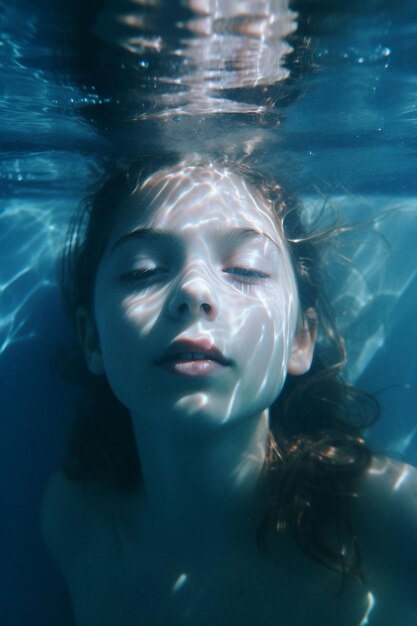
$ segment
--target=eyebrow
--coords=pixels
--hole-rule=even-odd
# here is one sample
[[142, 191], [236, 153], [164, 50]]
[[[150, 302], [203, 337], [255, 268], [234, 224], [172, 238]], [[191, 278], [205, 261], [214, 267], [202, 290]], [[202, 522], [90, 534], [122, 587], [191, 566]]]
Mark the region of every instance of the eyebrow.
[[[170, 231], [160, 228], [146, 227], [148, 228], [139, 227], [130, 232], [118, 239], [112, 247], [110, 254], [124, 244], [132, 240], [153, 240], [162, 242], [176, 239], [176, 236]], [[235, 227], [231, 228], [221, 228], [214, 233], [221, 238], [233, 240], [262, 239], [267, 238], [281, 253], [282, 251], [280, 246], [270, 235], [252, 228]]]
[[140, 227], [135, 229], [118, 239], [114, 244], [111, 249], [110, 254], [113, 254], [114, 251], [122, 245], [132, 240], [138, 239], [139, 240], [171, 240], [175, 238], [173, 234], [168, 231], [164, 229], [157, 229], [150, 227], [144, 228]]
[[226, 239], [235, 239], [239, 240], [252, 239], [268, 239], [279, 251], [283, 251], [280, 246], [271, 236], [267, 234], [262, 231], [257, 230], [253, 228], [248, 228], [237, 227], [233, 228], [223, 228], [219, 229], [218, 234]]

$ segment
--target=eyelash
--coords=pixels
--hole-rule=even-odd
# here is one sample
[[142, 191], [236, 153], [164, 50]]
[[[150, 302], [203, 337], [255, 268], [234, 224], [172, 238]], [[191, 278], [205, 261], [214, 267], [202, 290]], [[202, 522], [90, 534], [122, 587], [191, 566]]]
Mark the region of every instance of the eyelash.
[[151, 282], [155, 283], [162, 279], [162, 278], [168, 271], [163, 268], [158, 267], [150, 269], [139, 269], [133, 270], [123, 275], [122, 278], [128, 282], [131, 281], [137, 281], [148, 284], [147, 283]]
[[223, 270], [223, 272], [228, 274], [231, 278], [232, 283], [240, 286], [244, 285], [250, 286], [254, 285], [263, 280], [270, 279], [271, 275], [265, 272], [260, 271], [243, 267], [234, 267]]
[[[261, 281], [272, 278], [270, 274], [261, 271], [243, 267], [232, 267], [223, 270], [223, 273], [227, 274], [233, 284], [241, 288], [244, 287], [250, 287], [257, 284]], [[123, 275], [122, 278], [127, 281], [137, 281], [147, 286], [150, 282], [154, 284], [162, 280], [164, 276], [168, 273], [168, 270], [158, 267], [150, 269], [139, 269], [133, 270]]]

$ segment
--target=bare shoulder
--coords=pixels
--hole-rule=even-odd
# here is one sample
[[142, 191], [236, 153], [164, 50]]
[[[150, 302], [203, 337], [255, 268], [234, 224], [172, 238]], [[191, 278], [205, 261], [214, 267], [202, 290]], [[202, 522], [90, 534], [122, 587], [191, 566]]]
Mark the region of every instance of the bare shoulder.
[[366, 472], [357, 483], [356, 496], [354, 503], [354, 510], [362, 528], [374, 537], [383, 540], [387, 540], [387, 545], [397, 551], [405, 548], [405, 532], [414, 543], [408, 545], [406, 549], [415, 549], [417, 555], [417, 469], [409, 464], [387, 457], [375, 456]]
[[[417, 559], [417, 468], [387, 457], [375, 456], [369, 468], [362, 478], [358, 481], [353, 506], [354, 520], [360, 542], [365, 568], [377, 585], [393, 595], [398, 594], [398, 600], [417, 609], [415, 570]], [[397, 581], [402, 581], [400, 586]]]
[[359, 502], [366, 506], [376, 507], [378, 514], [382, 512], [379, 507], [382, 507], [385, 512], [390, 515], [395, 512], [386, 506], [395, 502], [397, 512], [403, 512], [403, 507], [407, 508], [407, 513], [413, 515], [417, 515], [417, 469], [411, 465], [388, 457], [380, 456], [374, 456], [371, 464], [365, 473], [357, 483], [357, 491], [359, 498]]
[[82, 480], [70, 480], [61, 472], [56, 472], [49, 480], [45, 488], [41, 511], [41, 525], [45, 543], [65, 580], [69, 591], [77, 624], [83, 625], [128, 623], [120, 619], [131, 601], [126, 591], [136, 581], [141, 568], [142, 544], [135, 543], [137, 526], [136, 513], [141, 504], [135, 496], [114, 492], [106, 486]]

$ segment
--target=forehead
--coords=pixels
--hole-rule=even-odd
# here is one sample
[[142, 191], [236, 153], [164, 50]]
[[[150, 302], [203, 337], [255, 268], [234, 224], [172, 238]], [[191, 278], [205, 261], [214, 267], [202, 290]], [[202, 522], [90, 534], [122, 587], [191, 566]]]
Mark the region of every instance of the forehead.
[[280, 230], [270, 202], [262, 196], [241, 177], [235, 173], [210, 165], [205, 167], [189, 166], [170, 171], [161, 171], [149, 177], [127, 202], [119, 228], [125, 231], [139, 227], [189, 230], [194, 231], [199, 227], [216, 229], [220, 226], [225, 228], [246, 227], [261, 231], [275, 239], [279, 238]]

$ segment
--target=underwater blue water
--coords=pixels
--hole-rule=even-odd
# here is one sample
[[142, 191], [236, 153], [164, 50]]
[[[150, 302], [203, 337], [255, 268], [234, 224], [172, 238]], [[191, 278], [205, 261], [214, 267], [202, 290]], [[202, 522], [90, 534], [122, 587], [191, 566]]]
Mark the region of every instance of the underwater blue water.
[[[352, 355], [347, 375], [378, 395], [384, 416], [368, 436], [377, 448], [417, 463], [417, 371], [415, 317], [417, 301], [417, 265], [415, 255], [417, 240], [417, 7], [413, 0], [369, 2], [301, 1], [292, 5], [299, 14], [291, 45], [305, 50], [273, 91], [229, 90], [213, 101], [211, 91], [203, 101], [192, 96], [192, 115], [183, 115], [187, 96], [152, 80], [152, 74], [180, 72], [169, 57], [160, 62], [148, 53], [138, 53], [136, 73], [113, 66], [105, 52], [101, 58], [96, 53], [97, 41], [88, 30], [74, 39], [85, 47], [76, 49], [68, 36], [76, 10], [87, 21], [78, 1], [40, 2], [22, 0], [16, 3], [0, 2], [1, 155], [0, 160], [0, 362], [2, 403], [1, 444], [3, 509], [1, 530], [3, 573], [0, 588], [3, 622], [6, 626], [71, 624], [64, 590], [41, 543], [38, 524], [39, 501], [46, 478], [61, 458], [71, 417], [71, 385], [58, 374], [54, 362], [58, 348], [71, 342], [59, 297], [55, 265], [69, 215], [108, 162], [133, 155], [140, 145], [156, 143], [162, 149], [209, 145], [211, 151], [252, 152], [254, 160], [267, 170], [281, 171], [298, 192], [312, 218], [325, 205], [330, 215], [336, 211], [349, 223], [388, 214], [375, 226], [378, 236], [357, 232], [340, 252], [353, 262], [344, 269], [328, 267], [330, 289]], [[166, 5], [158, 23], [165, 25], [164, 37], [175, 39]], [[161, 123], [152, 118], [152, 112], [169, 112]], [[137, 93], [155, 94], [144, 103]], [[210, 114], [210, 106], [220, 107], [217, 115]]]

